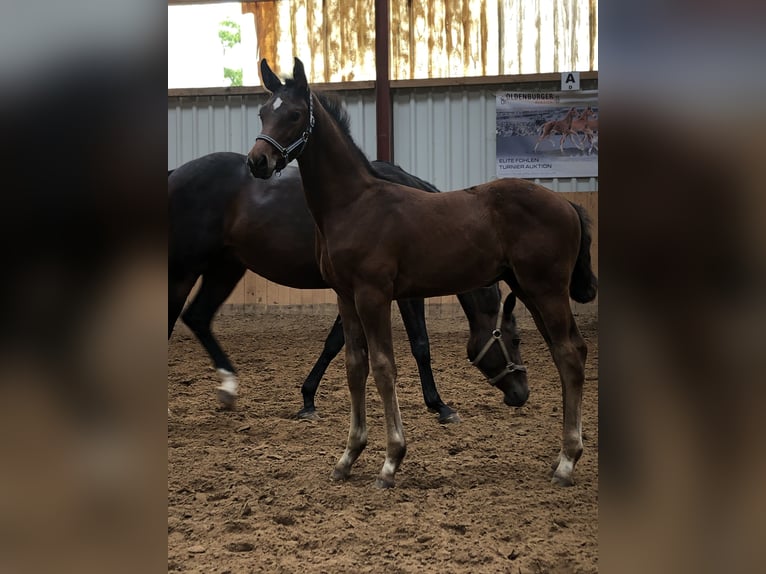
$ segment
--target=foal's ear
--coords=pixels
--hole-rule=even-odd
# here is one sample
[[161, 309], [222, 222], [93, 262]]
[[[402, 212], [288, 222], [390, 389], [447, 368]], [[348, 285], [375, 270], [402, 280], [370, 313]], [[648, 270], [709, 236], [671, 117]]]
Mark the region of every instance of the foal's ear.
[[503, 315], [505, 319], [509, 318], [515, 306], [516, 298], [515, 294], [512, 291], [507, 297], [504, 303], [503, 308]]
[[262, 80], [265, 87], [272, 93], [282, 87], [282, 83], [279, 79], [273, 72], [270, 68], [265, 58], [261, 62], [261, 70]]
[[296, 89], [303, 91], [308, 91], [308, 86], [307, 79], [305, 73], [303, 64], [299, 58], [295, 57], [294, 60], [293, 78], [295, 83]]

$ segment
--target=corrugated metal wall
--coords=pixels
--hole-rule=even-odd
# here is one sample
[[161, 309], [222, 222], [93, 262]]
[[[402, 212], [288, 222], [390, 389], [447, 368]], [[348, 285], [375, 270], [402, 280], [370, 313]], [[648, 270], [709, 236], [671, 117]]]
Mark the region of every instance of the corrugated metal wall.
[[[415, 88], [394, 90], [393, 102], [394, 160], [406, 170], [432, 183], [443, 191], [463, 188], [495, 179], [495, 93], [500, 87], [465, 86], [449, 88]], [[261, 128], [257, 110], [266, 101], [266, 94], [258, 95], [168, 97], [168, 169], [175, 168], [190, 160], [215, 151], [248, 152]], [[317, 313], [335, 313], [333, 293], [300, 291], [275, 285], [249, 272], [227, 302], [238, 308], [278, 306], [281, 312], [298, 307]], [[370, 89], [339, 92], [350, 117], [352, 137], [370, 159], [376, 157], [376, 125], [374, 92]], [[566, 193], [568, 199], [585, 204], [594, 220], [594, 269], [598, 269], [597, 200], [598, 178], [594, 178], [534, 180], [556, 191]], [[429, 299], [429, 314], [461, 315], [454, 296]]]
[[259, 108], [266, 100], [265, 95], [249, 95], [245, 96], [210, 96], [176, 97], [168, 98], [168, 169], [172, 169], [201, 156], [218, 151], [231, 151], [246, 154], [260, 130]]
[[[394, 160], [405, 169], [430, 182], [443, 191], [463, 188], [495, 179], [495, 88], [465, 86], [460, 88], [398, 89], [393, 93]], [[266, 95], [168, 97], [168, 169], [175, 168], [190, 160], [215, 151], [248, 152], [261, 128], [257, 110], [265, 101]], [[376, 156], [376, 125], [374, 92], [369, 90], [339, 92], [351, 119], [351, 131], [354, 139], [371, 160]], [[597, 178], [563, 178], [534, 181], [560, 192], [597, 191]]]
[[[258, 110], [268, 98], [264, 95], [255, 95], [168, 97], [168, 169], [172, 169], [200, 156], [219, 151], [247, 153], [252, 146], [261, 126]], [[376, 147], [376, 124], [374, 91], [343, 91], [342, 98], [350, 117], [352, 134], [355, 140], [370, 158], [374, 159]]]
[[[459, 189], [486, 182], [496, 178], [496, 137], [495, 96], [499, 89], [467, 86], [456, 88], [417, 88], [395, 91], [393, 101], [394, 160], [406, 170], [430, 182], [443, 191]], [[556, 178], [533, 180], [554, 190], [564, 192], [597, 191], [597, 178]]]

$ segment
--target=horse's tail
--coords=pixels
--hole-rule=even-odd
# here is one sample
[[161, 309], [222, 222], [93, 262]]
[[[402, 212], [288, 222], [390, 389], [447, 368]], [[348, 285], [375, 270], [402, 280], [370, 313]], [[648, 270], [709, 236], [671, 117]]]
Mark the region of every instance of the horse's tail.
[[570, 295], [572, 299], [580, 303], [586, 303], [594, 300], [596, 296], [598, 287], [598, 281], [592, 270], [591, 266], [590, 245], [591, 247], [590, 219], [585, 209], [581, 206], [574, 203], [570, 202], [576, 211], [580, 220], [581, 230], [581, 236], [578, 256], [576, 262], [572, 275], [572, 279], [570, 285]]

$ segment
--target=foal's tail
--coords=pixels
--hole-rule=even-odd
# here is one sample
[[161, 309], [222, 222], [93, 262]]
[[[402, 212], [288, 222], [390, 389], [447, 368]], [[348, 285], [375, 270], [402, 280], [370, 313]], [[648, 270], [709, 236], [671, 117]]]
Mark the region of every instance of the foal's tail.
[[579, 251], [575, 266], [572, 275], [572, 279], [570, 285], [570, 295], [572, 299], [580, 303], [586, 303], [594, 300], [596, 296], [598, 287], [598, 281], [591, 268], [590, 246], [591, 246], [590, 220], [585, 209], [577, 204], [570, 202], [578, 214], [581, 227], [581, 237]]

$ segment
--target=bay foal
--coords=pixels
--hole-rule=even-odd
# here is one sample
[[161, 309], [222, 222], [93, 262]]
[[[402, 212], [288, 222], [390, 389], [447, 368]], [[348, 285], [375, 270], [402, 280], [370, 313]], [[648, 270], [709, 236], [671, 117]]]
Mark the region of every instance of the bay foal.
[[[320, 267], [324, 278], [336, 292], [346, 340], [346, 367], [351, 400], [351, 423], [346, 447], [331, 476], [336, 480], [346, 479], [367, 442], [365, 387], [370, 366], [384, 407], [387, 441], [386, 458], [376, 484], [381, 487], [393, 487], [396, 473], [407, 451], [395, 386], [396, 377], [391, 328], [391, 301], [404, 297], [428, 297], [463, 292], [503, 279], [529, 310], [551, 352], [562, 382], [564, 419], [562, 448], [554, 464], [553, 483], [571, 486], [574, 468], [582, 453], [581, 406], [587, 348], [571, 313], [569, 297], [581, 302], [594, 300], [598, 284], [590, 265], [590, 237], [584, 211], [548, 189], [521, 179], [502, 179], [467, 189], [431, 195], [377, 178], [365, 156], [353, 142], [344, 125], [342, 108], [331, 100], [319, 97], [309, 89], [302, 62], [296, 58], [292, 78], [283, 84], [263, 59], [260, 66], [265, 87], [273, 94], [260, 111], [262, 131], [248, 155], [248, 165], [254, 177], [267, 178], [297, 157], [307, 202], [318, 229]], [[509, 360], [508, 375], [494, 383], [503, 393], [506, 405], [522, 406], [528, 395], [525, 369]]]

